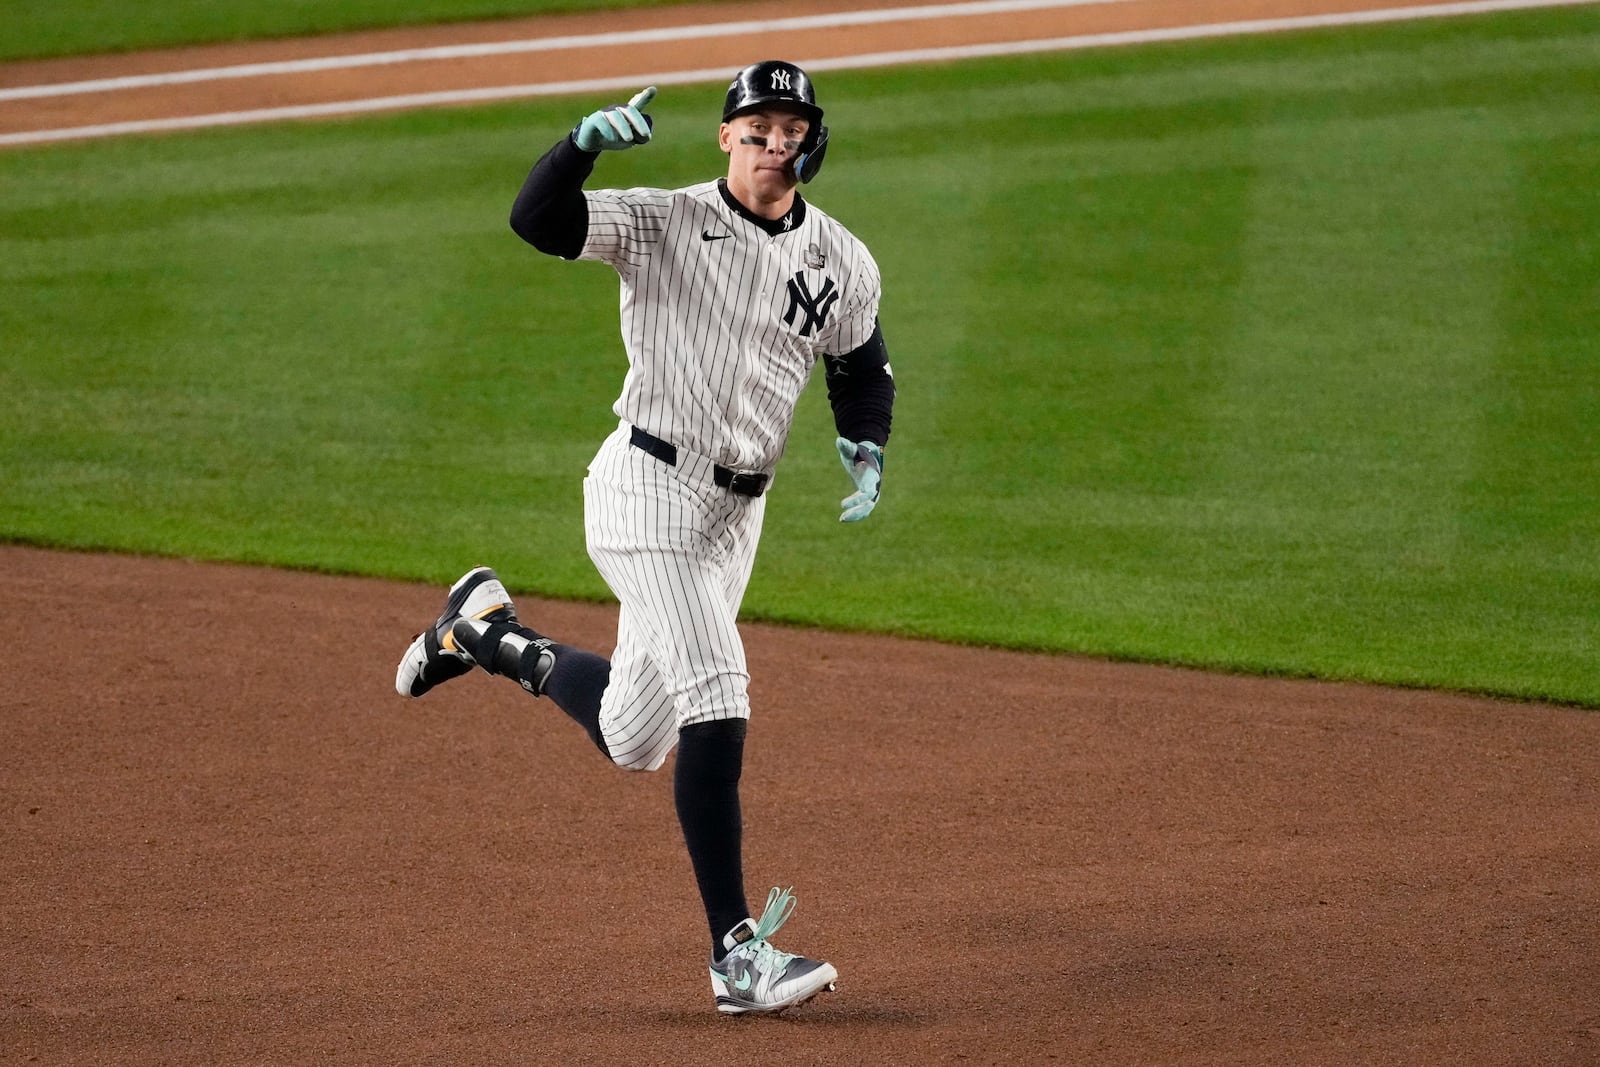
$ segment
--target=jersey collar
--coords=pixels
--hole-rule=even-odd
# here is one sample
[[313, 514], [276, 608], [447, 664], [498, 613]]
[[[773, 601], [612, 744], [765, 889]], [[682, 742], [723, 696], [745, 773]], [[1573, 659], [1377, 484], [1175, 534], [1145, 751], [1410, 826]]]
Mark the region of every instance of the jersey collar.
[[722, 198], [729, 208], [742, 218], [760, 228], [771, 236], [777, 236], [798, 229], [804, 221], [806, 212], [806, 203], [797, 190], [794, 197], [794, 202], [789, 213], [777, 220], [769, 220], [761, 217], [748, 210], [728, 189], [726, 179], [718, 179], [717, 186]]

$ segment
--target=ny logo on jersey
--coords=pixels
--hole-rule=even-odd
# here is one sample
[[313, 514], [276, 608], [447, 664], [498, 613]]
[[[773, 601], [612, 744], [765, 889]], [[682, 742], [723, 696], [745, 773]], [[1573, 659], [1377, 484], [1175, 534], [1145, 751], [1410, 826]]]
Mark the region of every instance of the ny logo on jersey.
[[824, 276], [824, 286], [814, 297], [802, 272], [798, 272], [787, 283], [789, 303], [783, 317], [785, 324], [794, 326], [797, 313], [803, 311], [805, 316], [797, 333], [803, 337], [809, 336], [813, 328], [823, 328], [833, 305], [840, 295], [832, 279]]
[[771, 84], [770, 88], [776, 90], [780, 89], [786, 91], [790, 90], [791, 86], [791, 74], [789, 70], [776, 69], [771, 74]]

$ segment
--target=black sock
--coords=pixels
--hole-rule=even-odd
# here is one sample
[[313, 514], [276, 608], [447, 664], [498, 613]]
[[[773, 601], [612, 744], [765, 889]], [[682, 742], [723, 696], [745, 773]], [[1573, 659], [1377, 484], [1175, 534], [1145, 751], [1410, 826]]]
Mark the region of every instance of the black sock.
[[[510, 677], [530, 693], [549, 696], [555, 704], [582, 727], [602, 753], [611, 758], [599, 728], [601, 698], [609, 682], [610, 662], [603, 657], [569, 646], [558, 644], [516, 621], [494, 621], [477, 637], [468, 632], [458, 633], [457, 638], [466, 652], [488, 673]], [[522, 640], [506, 641], [509, 634]]]
[[544, 681], [544, 693], [570, 717], [583, 727], [600, 751], [611, 758], [599, 728], [599, 716], [602, 696], [609, 682], [610, 663], [606, 658], [565, 645], [553, 644], [551, 650], [555, 656], [555, 662]]
[[681, 826], [707, 916], [715, 960], [724, 954], [721, 937], [749, 915], [743, 887], [742, 860], [742, 824], [738, 791], [747, 720], [738, 718], [688, 725], [680, 731], [674, 778], [674, 797]]

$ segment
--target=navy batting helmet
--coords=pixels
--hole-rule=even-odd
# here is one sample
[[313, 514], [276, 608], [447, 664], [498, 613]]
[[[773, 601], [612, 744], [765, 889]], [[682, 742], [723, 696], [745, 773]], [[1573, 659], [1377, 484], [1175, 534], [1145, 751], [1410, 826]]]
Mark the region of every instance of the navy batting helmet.
[[739, 115], [773, 105], [780, 105], [800, 114], [809, 120], [809, 129], [795, 161], [796, 172], [802, 182], [810, 182], [820, 169], [828, 142], [828, 128], [822, 124], [823, 110], [817, 105], [812, 82], [801, 68], [787, 61], [769, 60], [750, 65], [738, 73], [729, 88], [725, 101], [722, 121], [726, 122]]

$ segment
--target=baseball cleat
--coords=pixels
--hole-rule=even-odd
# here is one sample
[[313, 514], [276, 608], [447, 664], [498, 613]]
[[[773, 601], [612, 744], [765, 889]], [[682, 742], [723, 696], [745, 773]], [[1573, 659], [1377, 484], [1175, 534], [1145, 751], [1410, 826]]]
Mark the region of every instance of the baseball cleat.
[[796, 902], [790, 891], [773, 888], [759, 922], [745, 919], [722, 939], [727, 953], [721, 961], [712, 960], [710, 975], [718, 1012], [726, 1014], [777, 1013], [806, 1002], [818, 993], [836, 988], [837, 971], [831, 964], [781, 952], [766, 940], [782, 926], [792, 912]]
[[458, 646], [451, 632], [454, 623], [461, 618], [485, 619], [495, 622], [515, 622], [516, 614], [511, 598], [493, 570], [487, 567], [476, 567], [452, 585], [443, 612], [432, 626], [417, 635], [400, 660], [396, 676], [396, 688], [400, 695], [412, 698], [419, 697], [441, 683], [468, 673], [474, 665], [472, 657]]

